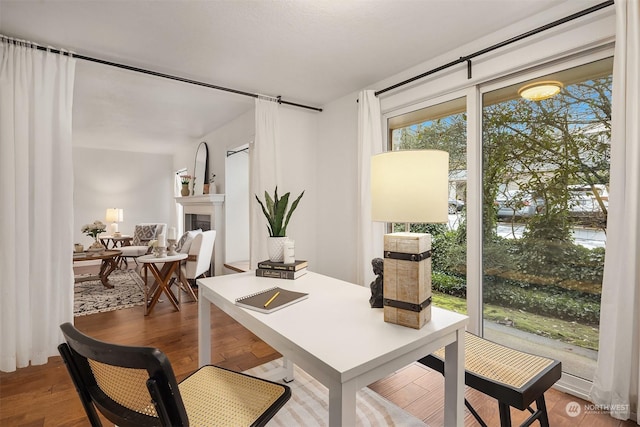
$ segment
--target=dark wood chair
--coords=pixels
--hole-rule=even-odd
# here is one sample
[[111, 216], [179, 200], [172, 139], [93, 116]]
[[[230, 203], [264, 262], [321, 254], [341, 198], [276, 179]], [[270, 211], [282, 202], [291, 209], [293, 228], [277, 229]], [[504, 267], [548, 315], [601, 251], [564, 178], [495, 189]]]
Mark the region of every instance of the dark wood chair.
[[170, 363], [165, 354], [156, 348], [124, 346], [102, 342], [85, 335], [68, 322], [60, 326], [66, 340], [58, 348], [73, 381], [92, 426], [102, 426], [97, 410], [110, 421], [121, 427], [134, 426], [261, 426], [265, 425], [290, 398], [291, 392], [288, 386], [211, 365], [203, 366], [181, 382], [177, 383]]
[[[511, 427], [510, 406], [521, 410], [528, 410], [531, 414], [521, 426], [529, 426], [538, 419], [542, 427], [549, 427], [549, 421], [544, 397], [544, 393], [560, 378], [562, 373], [561, 362], [552, 359], [523, 352], [495, 343], [467, 332], [465, 336], [465, 384], [470, 387], [496, 399], [498, 402], [501, 427]], [[441, 349], [419, 360], [423, 364], [444, 374], [444, 349]], [[481, 426], [488, 426], [465, 398], [465, 405]], [[535, 411], [530, 405], [536, 401]]]

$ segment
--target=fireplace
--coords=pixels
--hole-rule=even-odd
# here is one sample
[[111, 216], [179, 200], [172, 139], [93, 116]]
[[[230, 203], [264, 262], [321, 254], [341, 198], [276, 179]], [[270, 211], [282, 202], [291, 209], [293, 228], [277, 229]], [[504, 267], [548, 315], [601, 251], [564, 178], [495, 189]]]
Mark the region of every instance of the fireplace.
[[200, 230], [206, 231], [211, 230], [211, 215], [195, 214], [184, 214], [184, 231], [202, 229]]
[[224, 194], [207, 194], [205, 195], [197, 196], [175, 197], [176, 202], [183, 206], [183, 230], [186, 231], [200, 229], [204, 231], [211, 230], [216, 230], [216, 235], [212, 265], [212, 270], [215, 275], [221, 275], [224, 261], [224, 225], [223, 216]]

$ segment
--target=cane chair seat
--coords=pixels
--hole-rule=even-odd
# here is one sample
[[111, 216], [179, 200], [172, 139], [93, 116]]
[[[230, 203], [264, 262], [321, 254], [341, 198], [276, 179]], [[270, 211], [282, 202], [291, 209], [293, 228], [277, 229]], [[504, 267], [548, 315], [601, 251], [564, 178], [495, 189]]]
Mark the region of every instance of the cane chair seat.
[[[537, 419], [542, 426], [549, 426], [544, 394], [562, 375], [561, 362], [545, 357], [522, 352], [488, 340], [467, 332], [465, 332], [465, 381], [466, 385], [498, 400], [501, 422], [501, 426], [511, 426], [509, 407], [511, 406], [520, 410], [527, 410], [532, 413], [524, 425], [528, 425]], [[444, 347], [423, 358], [418, 361], [444, 374]], [[482, 426], [486, 425], [465, 399], [465, 404], [475, 418]], [[535, 400], [536, 410], [529, 407]]]
[[68, 322], [60, 326], [67, 341], [58, 347], [93, 427], [101, 425], [96, 409], [110, 421], [121, 427], [132, 426], [263, 426], [284, 405], [291, 395], [290, 387], [212, 365], [203, 366], [178, 384], [175, 378], [170, 364], [164, 353], [155, 348], [123, 346], [97, 341], [81, 333]]

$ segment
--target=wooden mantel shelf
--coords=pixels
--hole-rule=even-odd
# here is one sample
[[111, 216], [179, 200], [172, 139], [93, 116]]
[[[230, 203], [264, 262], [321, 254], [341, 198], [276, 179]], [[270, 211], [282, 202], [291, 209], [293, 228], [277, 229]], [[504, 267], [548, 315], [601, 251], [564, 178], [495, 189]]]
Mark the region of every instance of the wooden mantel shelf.
[[225, 196], [224, 194], [206, 194], [202, 195], [181, 197], [175, 197], [176, 202], [184, 206], [203, 205], [209, 205], [223, 204]]

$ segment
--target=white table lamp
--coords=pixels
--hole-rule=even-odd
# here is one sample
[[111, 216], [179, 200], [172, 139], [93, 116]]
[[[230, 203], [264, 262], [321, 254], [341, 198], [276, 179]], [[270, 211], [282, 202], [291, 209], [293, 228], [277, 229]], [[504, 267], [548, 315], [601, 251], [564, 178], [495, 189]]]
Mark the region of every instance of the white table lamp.
[[377, 221], [406, 224], [406, 232], [385, 234], [384, 241], [383, 303], [385, 321], [419, 329], [429, 321], [431, 316], [431, 235], [426, 233], [409, 233], [409, 223], [446, 223], [448, 219], [448, 165], [449, 155], [446, 151], [432, 150], [406, 150], [386, 152], [372, 157], [371, 172], [372, 220]]
[[118, 232], [118, 223], [123, 221], [123, 209], [117, 208], [108, 208], [106, 211], [106, 221], [111, 223], [110, 230], [111, 228], [111, 234], [113, 235]]

